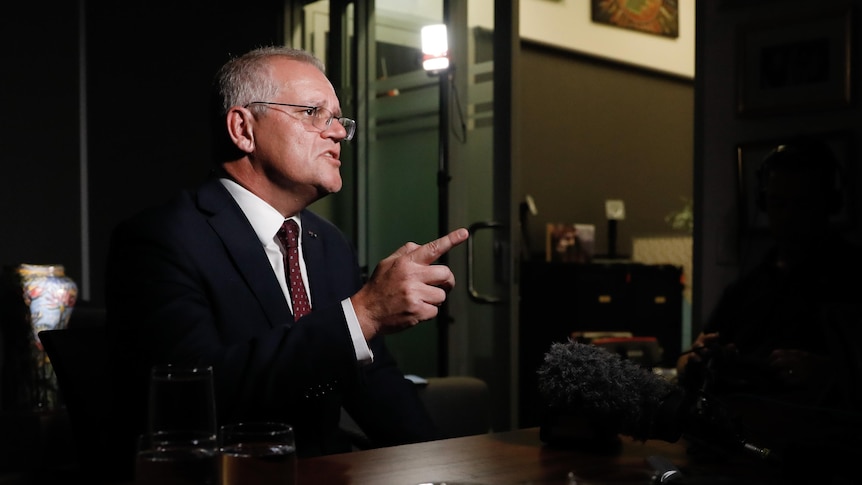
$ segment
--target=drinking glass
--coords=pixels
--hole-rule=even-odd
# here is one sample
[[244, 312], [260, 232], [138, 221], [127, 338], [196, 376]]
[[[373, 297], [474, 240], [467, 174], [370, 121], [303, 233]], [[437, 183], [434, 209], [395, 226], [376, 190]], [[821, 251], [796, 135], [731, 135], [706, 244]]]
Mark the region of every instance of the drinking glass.
[[148, 431], [139, 438], [135, 472], [135, 483], [139, 485], [182, 485], [186, 484], [211, 485], [215, 483], [218, 465], [217, 446], [217, 431], [212, 368], [208, 366], [194, 367], [175, 365], [157, 365], [152, 368], [150, 379], [148, 410]]
[[219, 439], [221, 461], [219, 485], [246, 485], [255, 483], [277, 485], [296, 485], [296, 453], [293, 427], [287, 424], [272, 422], [250, 422], [225, 425], [220, 428]]
[[135, 485], [215, 485], [218, 473], [218, 457], [216, 443], [212, 436], [205, 433], [193, 432], [161, 432], [156, 434], [146, 433], [139, 437], [135, 468]]
[[158, 365], [153, 367], [150, 381], [149, 398], [148, 432], [154, 440], [161, 434], [172, 435], [179, 433], [196, 436], [200, 439], [208, 439], [215, 442], [217, 432], [213, 377], [213, 371], [211, 366], [191, 367], [172, 365]]

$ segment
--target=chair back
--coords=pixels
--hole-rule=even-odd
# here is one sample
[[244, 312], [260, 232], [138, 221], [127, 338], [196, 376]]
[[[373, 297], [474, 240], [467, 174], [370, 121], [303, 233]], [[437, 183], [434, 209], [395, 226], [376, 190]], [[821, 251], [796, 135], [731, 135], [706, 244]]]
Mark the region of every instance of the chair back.
[[420, 398], [424, 403], [443, 438], [452, 438], [492, 432], [490, 420], [491, 411], [490, 394], [487, 383], [479, 378], [468, 376], [447, 376], [445, 377], [431, 377], [427, 379], [427, 384], [419, 387], [418, 391]]
[[109, 409], [109, 381], [107, 335], [104, 326], [89, 326], [71, 327], [40, 331], [39, 337], [55, 372], [62, 400], [68, 414], [79, 464], [82, 472], [94, 472], [104, 467], [105, 422], [106, 414]]
[[[493, 432], [490, 421], [491, 407], [490, 392], [487, 383], [479, 378], [468, 376], [452, 376], [423, 378], [409, 374], [408, 379], [414, 382], [419, 397], [437, 428], [441, 439], [453, 438]], [[361, 428], [343, 408], [342, 410], [340, 427], [351, 443], [354, 451], [374, 448], [373, 444]]]

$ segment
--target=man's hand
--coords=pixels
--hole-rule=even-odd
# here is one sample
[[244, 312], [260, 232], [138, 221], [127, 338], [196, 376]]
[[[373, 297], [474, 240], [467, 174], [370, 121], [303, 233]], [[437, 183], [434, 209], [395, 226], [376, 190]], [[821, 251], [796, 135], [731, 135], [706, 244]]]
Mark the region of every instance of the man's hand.
[[378, 333], [393, 333], [414, 326], [420, 322], [437, 317], [438, 307], [445, 301], [447, 293], [455, 286], [454, 275], [447, 266], [431, 264], [451, 249], [467, 240], [470, 234], [466, 229], [460, 228], [438, 239], [422, 245], [409, 242], [379, 263], [365, 286], [350, 298], [366, 339], [369, 339]]

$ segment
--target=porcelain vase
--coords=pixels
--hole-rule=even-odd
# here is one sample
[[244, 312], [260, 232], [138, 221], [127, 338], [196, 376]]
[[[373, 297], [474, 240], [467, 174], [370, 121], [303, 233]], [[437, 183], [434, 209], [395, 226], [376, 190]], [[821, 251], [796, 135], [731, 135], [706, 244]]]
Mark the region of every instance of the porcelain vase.
[[4, 373], [4, 407], [22, 411], [49, 411], [61, 407], [58, 384], [53, 368], [38, 336], [39, 331], [64, 328], [68, 325], [78, 294], [78, 287], [74, 280], [66, 275], [63, 265], [21, 264], [6, 270], [12, 277], [11, 290], [14, 310], [3, 312], [14, 317], [2, 321], [6, 353], [3, 363], [14, 371], [16, 377], [12, 380], [9, 372]]

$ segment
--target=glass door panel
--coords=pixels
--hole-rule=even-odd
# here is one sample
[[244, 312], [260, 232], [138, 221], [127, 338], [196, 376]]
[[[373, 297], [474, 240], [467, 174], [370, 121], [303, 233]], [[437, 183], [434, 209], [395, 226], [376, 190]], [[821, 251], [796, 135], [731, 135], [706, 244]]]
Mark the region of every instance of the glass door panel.
[[[345, 10], [347, 17], [340, 25], [367, 25], [367, 31], [341, 44], [356, 49], [352, 53], [326, 45], [330, 36], [329, 2], [313, 2], [305, 6], [302, 44], [322, 57], [335, 54], [359, 61], [340, 77], [351, 80], [358, 72], [353, 96], [339, 92], [344, 113], [356, 113], [359, 133], [353, 144], [355, 171], [345, 171], [345, 185], [353, 187], [350, 197], [352, 212], [339, 210], [342, 193], [314, 205], [343, 229], [354, 226], [361, 262], [372, 267], [407, 241], [424, 243], [456, 227], [471, 227], [470, 251], [463, 246], [451, 251], [446, 261], [455, 273], [457, 286], [449, 295], [448, 320], [424, 322], [414, 328], [386, 338], [403, 372], [427, 377], [441, 375], [472, 375], [487, 381], [495, 404], [491, 422], [496, 430], [510, 429], [514, 413], [512, 331], [517, 312], [513, 310], [510, 239], [511, 153], [495, 145], [494, 0], [455, 2], [440, 0], [380, 0]], [[441, 76], [428, 75], [422, 68], [420, 28], [446, 21], [453, 69]]]

